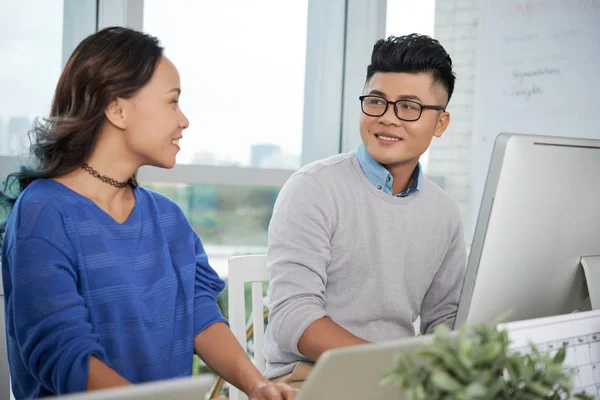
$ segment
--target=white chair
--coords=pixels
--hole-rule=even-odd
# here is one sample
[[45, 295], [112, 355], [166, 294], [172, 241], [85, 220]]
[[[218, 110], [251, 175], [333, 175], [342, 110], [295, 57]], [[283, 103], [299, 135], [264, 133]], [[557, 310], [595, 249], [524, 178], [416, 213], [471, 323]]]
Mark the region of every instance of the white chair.
[[[230, 327], [243, 349], [247, 348], [246, 331], [246, 325], [244, 285], [247, 281], [252, 283], [252, 318], [254, 341], [254, 364], [262, 374], [265, 370], [265, 360], [263, 354], [264, 328], [263, 282], [269, 280], [266, 262], [266, 255], [232, 256], [228, 261], [228, 307]], [[230, 384], [229, 400], [241, 400], [248, 399], [245, 395]]]

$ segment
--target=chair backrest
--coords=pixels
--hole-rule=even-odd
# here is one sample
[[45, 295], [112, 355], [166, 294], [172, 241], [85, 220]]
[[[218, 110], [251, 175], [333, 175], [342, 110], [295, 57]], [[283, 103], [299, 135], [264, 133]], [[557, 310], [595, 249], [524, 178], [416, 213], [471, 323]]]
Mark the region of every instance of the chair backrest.
[[[266, 255], [232, 256], [228, 261], [228, 307], [230, 328], [241, 345], [245, 350], [247, 345], [246, 332], [245, 298], [244, 287], [246, 282], [251, 282], [252, 290], [252, 316], [254, 343], [254, 362], [257, 368], [263, 374], [265, 370], [265, 360], [263, 354], [264, 328], [263, 305], [263, 282], [269, 280], [266, 262]], [[237, 400], [246, 399], [245, 395], [230, 385], [230, 400]]]

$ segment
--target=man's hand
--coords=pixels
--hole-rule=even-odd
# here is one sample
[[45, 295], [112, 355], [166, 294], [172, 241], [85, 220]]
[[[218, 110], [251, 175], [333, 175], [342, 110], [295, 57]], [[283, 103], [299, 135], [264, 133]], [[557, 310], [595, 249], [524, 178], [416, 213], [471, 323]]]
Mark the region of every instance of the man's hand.
[[260, 384], [252, 390], [249, 394], [249, 400], [294, 400], [298, 391], [290, 386], [285, 384], [275, 384], [270, 382]]

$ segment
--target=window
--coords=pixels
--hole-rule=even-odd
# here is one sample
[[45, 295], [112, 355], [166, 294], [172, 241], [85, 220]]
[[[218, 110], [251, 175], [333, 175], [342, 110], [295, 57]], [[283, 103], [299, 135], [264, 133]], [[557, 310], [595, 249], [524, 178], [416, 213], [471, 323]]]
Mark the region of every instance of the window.
[[0, 85], [2, 92], [0, 99], [0, 155], [21, 155], [29, 148], [27, 132], [31, 129], [35, 117], [47, 116], [56, 84], [62, 68], [63, 28], [63, 0], [28, 0], [3, 2], [0, 14], [0, 61]]
[[[367, 60], [374, 40], [383, 34], [384, 10], [380, 2], [299, 0], [293, 2], [228, 0], [221, 2], [195, 2], [179, 0], [168, 3], [161, 0], [24, 0], [3, 4], [0, 16], [0, 57], [11, 62], [0, 65], [0, 85], [4, 90], [0, 102], [0, 171], [4, 177], [23, 161], [14, 157], [27, 151], [26, 132], [31, 128], [34, 118], [47, 116], [58, 77], [67, 58], [84, 37], [107, 26], [120, 25], [143, 30], [159, 38], [165, 47], [165, 53], [178, 67], [182, 81], [181, 105], [190, 120], [190, 128], [185, 131], [177, 167], [168, 171], [144, 166], [140, 172], [140, 182], [168, 194], [180, 204], [200, 235], [217, 270], [224, 274], [216, 259], [238, 254], [264, 252], [266, 248], [266, 214], [271, 212], [277, 192], [294, 170], [306, 163], [357, 147], [345, 146], [344, 129], [355, 134], [355, 126], [343, 128], [344, 117], [355, 122], [356, 103], [344, 100], [344, 93], [360, 93], [365, 68], [355, 66]], [[221, 196], [251, 198], [249, 207], [228, 206]], [[359, 90], [349, 90], [354, 82]]]
[[190, 121], [190, 127], [185, 131], [178, 162], [183, 164], [230, 165], [267, 168], [297, 169], [301, 162], [308, 0], [285, 2], [274, 0], [255, 2], [232, 0], [216, 2], [201, 2], [144, 0], [143, 30], [158, 37], [165, 48], [165, 53], [179, 69], [182, 83], [181, 107]]
[[262, 254], [266, 252], [268, 226], [280, 187], [215, 185], [191, 185], [179, 183], [143, 183], [144, 186], [164, 194], [177, 203], [186, 215], [192, 226], [201, 238], [211, 265], [221, 276], [227, 276], [227, 260], [230, 256], [245, 254]]

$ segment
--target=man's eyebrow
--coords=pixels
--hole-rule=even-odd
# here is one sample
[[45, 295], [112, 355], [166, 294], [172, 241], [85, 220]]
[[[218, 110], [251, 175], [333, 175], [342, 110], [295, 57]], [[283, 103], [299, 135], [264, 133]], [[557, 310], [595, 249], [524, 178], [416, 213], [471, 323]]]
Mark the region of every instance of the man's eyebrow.
[[399, 98], [397, 99], [409, 100], [413, 100], [422, 101], [418, 96], [414, 95], [402, 95], [397, 97]]
[[[398, 99], [403, 100], [415, 100], [420, 102], [422, 101], [418, 96], [408, 94], [410, 95], [401, 95], [397, 97]], [[386, 94], [383, 92], [379, 90], [374, 89], [369, 92], [370, 95], [375, 95], [380, 96], [386, 98]]]
[[375, 95], [383, 97], [387, 96], [386, 95], [384, 92], [377, 90], [372, 90], [367, 94], [371, 95]]

